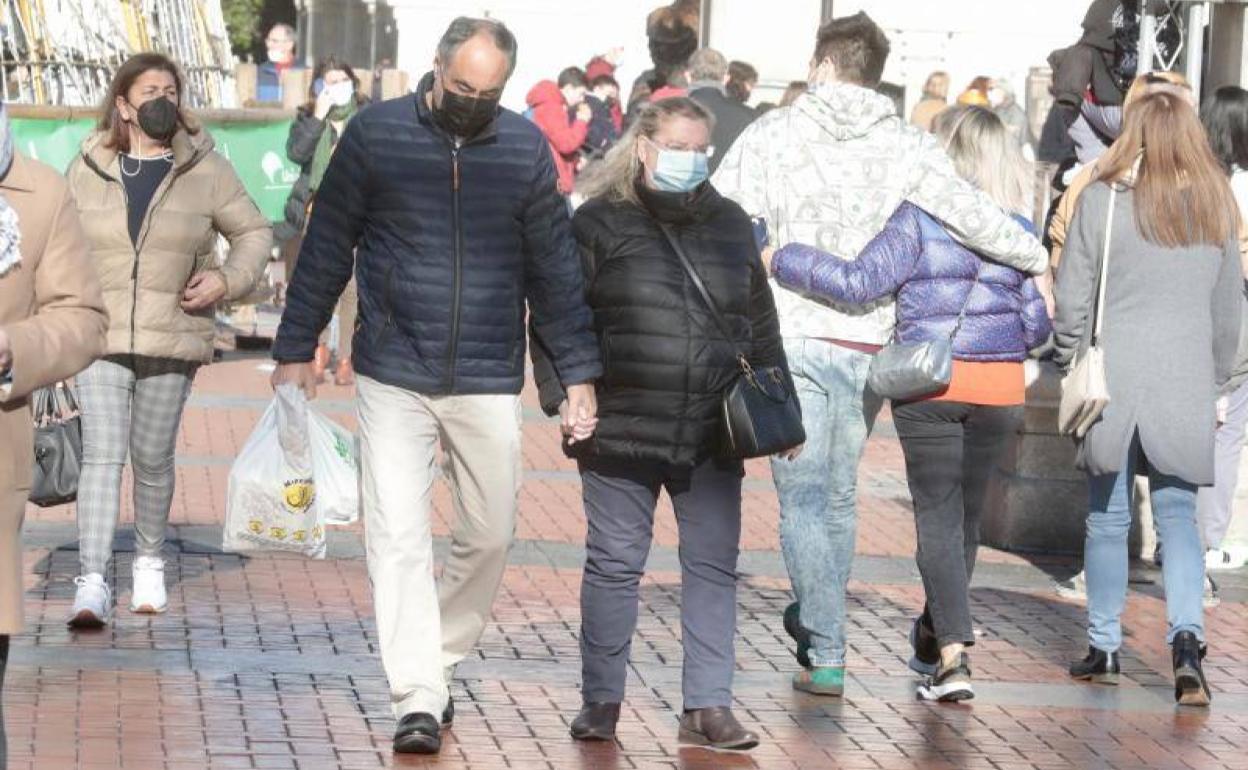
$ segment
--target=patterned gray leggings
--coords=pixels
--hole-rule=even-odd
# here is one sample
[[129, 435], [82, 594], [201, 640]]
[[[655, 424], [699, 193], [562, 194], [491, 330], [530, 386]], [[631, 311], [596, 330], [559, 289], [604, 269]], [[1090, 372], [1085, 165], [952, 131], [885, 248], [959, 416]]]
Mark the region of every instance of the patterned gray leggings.
[[83, 457], [77, 504], [82, 574], [99, 573], [106, 577], [112, 551], [114, 534], [120, 514], [120, 498], [123, 468], [128, 450], [134, 475], [134, 502], [138, 556], [159, 556], [165, 540], [165, 531], [175, 486], [175, 447], [181, 415], [199, 364], [171, 359], [116, 355], [97, 361], [76, 378], [83, 430]]

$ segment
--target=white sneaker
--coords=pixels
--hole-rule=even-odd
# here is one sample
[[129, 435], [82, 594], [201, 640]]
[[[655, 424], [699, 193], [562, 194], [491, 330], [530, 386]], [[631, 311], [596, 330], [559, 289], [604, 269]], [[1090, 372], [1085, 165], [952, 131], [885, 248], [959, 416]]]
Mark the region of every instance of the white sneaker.
[[133, 590], [130, 605], [130, 610], [137, 613], [156, 614], [165, 612], [167, 605], [167, 595], [164, 580], [164, 560], [158, 557], [139, 556], [135, 558], [132, 568]]
[[1242, 546], [1229, 546], [1222, 548], [1209, 549], [1206, 553], [1205, 562], [1206, 570], [1235, 570], [1244, 567], [1248, 562], [1248, 547]]
[[92, 573], [73, 578], [77, 589], [68, 625], [75, 628], [100, 628], [107, 624], [112, 609], [112, 597], [110, 588], [100, 573]]

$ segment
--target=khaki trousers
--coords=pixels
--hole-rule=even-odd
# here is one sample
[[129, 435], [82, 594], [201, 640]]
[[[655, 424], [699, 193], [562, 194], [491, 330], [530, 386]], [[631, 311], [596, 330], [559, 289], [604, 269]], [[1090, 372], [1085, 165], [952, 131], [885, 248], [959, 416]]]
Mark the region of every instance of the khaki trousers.
[[[361, 376], [357, 377], [361, 451], [362, 493], [368, 566], [373, 593], [380, 648], [396, 719], [417, 711], [440, 717], [448, 699], [447, 680], [455, 665], [473, 650], [485, 627], [505, 568], [507, 552], [513, 538], [521, 473], [521, 413], [518, 395], [426, 396]], [[440, 444], [444, 457], [443, 474], [451, 490], [455, 516], [451, 550], [440, 579], [435, 582], [431, 519], [431, 492], [438, 473], [437, 451]]]

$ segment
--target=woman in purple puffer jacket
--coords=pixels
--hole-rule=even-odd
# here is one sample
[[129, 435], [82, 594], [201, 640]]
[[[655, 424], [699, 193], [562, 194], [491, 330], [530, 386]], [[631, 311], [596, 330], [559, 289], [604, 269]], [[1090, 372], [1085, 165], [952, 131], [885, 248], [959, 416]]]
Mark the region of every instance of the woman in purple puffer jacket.
[[[1050, 340], [1051, 326], [1045, 303], [1033, 280], [1017, 270], [987, 261], [958, 243], [935, 218], [905, 202], [857, 258], [848, 260], [805, 245], [789, 244], [776, 253], [771, 266], [780, 285], [837, 305], [865, 305], [895, 295], [897, 319], [896, 340], [916, 343], [953, 336], [954, 368], [948, 389], [918, 400], [893, 403], [892, 412], [905, 457], [918, 534], [918, 562], [926, 594], [926, 607], [913, 626], [911, 668], [927, 677], [917, 691], [921, 699], [956, 702], [974, 697], [966, 648], [974, 644], [968, 589], [978, 547], [979, 525], [990, 473], [1017, 433], [1022, 420], [1025, 391], [1023, 360]], [[1008, 210], [1025, 211], [1028, 201], [1026, 168], [1004, 125], [989, 109], [961, 106], [941, 113], [934, 126], [960, 173]]]

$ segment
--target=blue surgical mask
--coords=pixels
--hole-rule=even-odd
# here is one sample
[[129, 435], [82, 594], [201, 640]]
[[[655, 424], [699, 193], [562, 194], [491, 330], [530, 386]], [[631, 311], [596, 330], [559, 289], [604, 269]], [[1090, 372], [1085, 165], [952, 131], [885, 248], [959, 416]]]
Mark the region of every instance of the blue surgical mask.
[[661, 191], [680, 193], [689, 192], [695, 189], [709, 177], [708, 155], [704, 152], [692, 151], [680, 151], [663, 148], [650, 141], [658, 152], [656, 165], [652, 172], [652, 179], [656, 187]]

